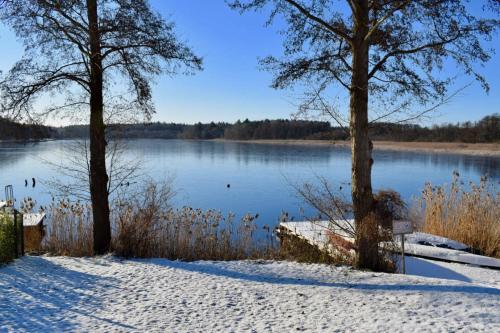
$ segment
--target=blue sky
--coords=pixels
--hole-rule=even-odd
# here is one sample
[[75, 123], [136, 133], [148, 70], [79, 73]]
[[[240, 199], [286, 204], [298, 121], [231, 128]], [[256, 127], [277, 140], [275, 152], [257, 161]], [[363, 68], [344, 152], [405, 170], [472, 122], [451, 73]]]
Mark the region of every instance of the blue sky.
[[[198, 55], [203, 56], [205, 70], [193, 76], [160, 77], [156, 80], [154, 88], [154, 101], [158, 112], [152, 120], [187, 123], [217, 121], [227, 121], [232, 122], [238, 119], [288, 118], [295, 110], [301, 92], [292, 90], [277, 91], [269, 87], [273, 76], [259, 69], [258, 58], [268, 55], [280, 55], [282, 43], [277, 27], [264, 27], [267, 16], [263, 13], [247, 13], [243, 15], [229, 9], [223, 0], [151, 0], [152, 6], [168, 19], [175, 21], [177, 34], [190, 45]], [[453, 99], [449, 104], [442, 106], [432, 121], [436, 123], [477, 120], [488, 114], [500, 111], [500, 58], [497, 53], [482, 71], [492, 87], [488, 96], [482, 89], [479, 84], [475, 83]], [[22, 46], [6, 28], [0, 26], [0, 42], [4, 51], [0, 60], [0, 70], [5, 71], [22, 55]], [[457, 81], [457, 86], [462, 86], [473, 79], [462, 77]], [[490, 46], [497, 46], [500, 53], [500, 39], [498, 35]], [[339, 105], [346, 109], [348, 105]]]

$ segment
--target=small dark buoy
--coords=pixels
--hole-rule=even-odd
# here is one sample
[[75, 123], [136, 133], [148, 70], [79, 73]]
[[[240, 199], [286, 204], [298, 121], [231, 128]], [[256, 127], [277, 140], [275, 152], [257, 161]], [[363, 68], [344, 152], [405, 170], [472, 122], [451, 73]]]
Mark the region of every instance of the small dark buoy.
[[36, 181], [34, 177], [32, 179], [32, 187], [34, 188], [36, 185]]
[[230, 188], [231, 185], [229, 184], [227, 184], [227, 188]]
[[29, 186], [28, 185], [28, 182], [26, 178], [25, 180], [25, 187]]

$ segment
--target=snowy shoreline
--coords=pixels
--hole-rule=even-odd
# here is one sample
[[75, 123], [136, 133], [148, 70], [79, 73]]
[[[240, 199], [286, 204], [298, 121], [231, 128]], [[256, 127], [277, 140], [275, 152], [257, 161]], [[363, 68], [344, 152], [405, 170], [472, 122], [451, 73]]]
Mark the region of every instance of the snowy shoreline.
[[435, 271], [453, 269], [455, 273], [440, 279], [406, 275], [360, 272], [347, 267], [267, 261], [197, 262], [183, 262], [160, 259], [138, 260], [124, 260], [110, 256], [93, 258], [33, 257], [28, 256], [17, 260], [13, 264], [0, 268], [0, 331], [86, 331], [109, 332], [117, 331], [234, 332], [287, 332], [296, 331], [319, 332], [339, 332], [460, 331], [498, 331], [500, 327], [500, 272], [471, 266], [431, 262], [421, 259], [421, 264], [433, 265]]

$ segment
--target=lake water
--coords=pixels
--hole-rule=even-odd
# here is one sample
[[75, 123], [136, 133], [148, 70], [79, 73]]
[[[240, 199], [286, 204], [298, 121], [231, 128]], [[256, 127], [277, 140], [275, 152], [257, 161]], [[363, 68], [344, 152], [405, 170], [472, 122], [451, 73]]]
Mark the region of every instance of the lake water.
[[[307, 215], [314, 214], [296, 195], [292, 185], [308, 181], [317, 182], [317, 176], [325, 177], [336, 187], [344, 186], [345, 195], [349, 195], [347, 187], [350, 180], [350, 151], [346, 148], [331, 146], [255, 144], [248, 143], [173, 140], [136, 140], [128, 142], [125, 159], [138, 158], [142, 160], [142, 173], [156, 180], [165, 180], [174, 176], [174, 185], [178, 193], [173, 205], [217, 209], [224, 213], [233, 212], [239, 217], [246, 213], [259, 214], [260, 223], [275, 224], [283, 210], [296, 219], [303, 218], [302, 207]], [[445, 154], [387, 151], [376, 151], [374, 155], [373, 178], [374, 189], [393, 189], [401, 193], [404, 199], [409, 201], [420, 193], [425, 183], [442, 184], [451, 182], [453, 170], [458, 171], [464, 180], [478, 181], [481, 176], [487, 174], [496, 181], [500, 181], [500, 158]], [[45, 161], [60, 163], [67, 159], [65, 152], [69, 141], [51, 141], [35, 143], [0, 143], [0, 187], [12, 183], [18, 203], [24, 196], [31, 196], [40, 204], [47, 204], [50, 200], [49, 189], [41, 181], [60, 176]], [[25, 179], [37, 178], [37, 187], [25, 186]]]

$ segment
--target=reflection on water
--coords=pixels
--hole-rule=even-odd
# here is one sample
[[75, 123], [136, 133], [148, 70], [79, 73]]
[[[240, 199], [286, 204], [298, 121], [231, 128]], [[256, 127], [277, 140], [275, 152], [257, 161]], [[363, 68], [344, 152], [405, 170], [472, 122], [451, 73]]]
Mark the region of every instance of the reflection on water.
[[459, 170], [467, 174], [472, 174], [487, 175], [494, 179], [500, 179], [500, 158], [464, 155], [448, 154], [430, 153], [408, 152], [395, 151], [389, 152], [382, 152], [378, 151], [374, 154], [375, 160], [385, 160], [394, 161], [398, 163], [411, 163], [428, 167], [436, 166], [437, 167], [453, 170]]
[[[248, 212], [260, 214], [262, 223], [274, 223], [282, 211], [286, 211], [297, 218], [301, 218], [300, 213], [301, 202], [296, 196], [290, 183], [296, 184], [306, 181], [315, 181], [317, 176], [324, 176], [335, 184], [348, 184], [350, 177], [350, 152], [348, 148], [331, 146], [275, 145], [226, 142], [170, 140], [135, 140], [128, 143], [127, 157], [143, 159], [143, 172], [155, 180], [164, 180], [174, 175], [178, 194], [173, 203], [179, 206], [187, 205], [195, 207], [220, 209], [224, 212], [235, 212], [238, 216]], [[450, 183], [453, 170], [458, 171], [463, 179], [478, 181], [481, 175], [487, 174], [496, 181], [500, 180], [500, 157], [467, 156], [448, 154], [401, 152], [397, 151], [376, 151], [374, 155], [373, 180], [375, 189], [390, 188], [397, 190], [408, 200], [419, 194], [426, 181], [436, 184]], [[47, 179], [59, 176], [43, 161], [48, 160], [55, 163], [61, 163], [65, 161], [64, 148], [69, 142], [61, 141], [22, 144], [0, 143], [0, 185], [13, 184], [18, 201], [27, 195], [33, 197], [41, 204], [46, 204], [51, 200], [47, 189], [39, 185], [35, 188], [24, 187], [24, 180], [34, 177], [38, 180]]]

